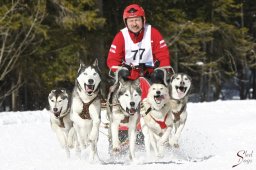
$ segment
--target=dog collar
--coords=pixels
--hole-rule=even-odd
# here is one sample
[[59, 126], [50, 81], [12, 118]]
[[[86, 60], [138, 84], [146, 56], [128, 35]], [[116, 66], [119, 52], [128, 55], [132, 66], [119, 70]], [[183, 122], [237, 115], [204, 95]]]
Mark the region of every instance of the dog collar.
[[[146, 110], [145, 115], [146, 116], [151, 110], [152, 112], [152, 107], [150, 107]], [[165, 107], [165, 104], [164, 105]]]

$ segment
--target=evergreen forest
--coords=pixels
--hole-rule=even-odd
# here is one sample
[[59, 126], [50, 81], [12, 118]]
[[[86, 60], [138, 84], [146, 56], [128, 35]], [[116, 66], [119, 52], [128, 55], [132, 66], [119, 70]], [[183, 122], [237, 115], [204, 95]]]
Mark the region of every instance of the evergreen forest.
[[146, 15], [146, 22], [157, 28], [161, 33], [167, 43], [171, 56], [171, 64], [175, 72], [186, 73], [192, 78], [191, 102], [200, 102], [233, 99], [256, 99], [256, 4], [254, 0], [147, 0], [17, 0], [0, 0], [0, 111], [36, 110], [46, 108], [48, 104], [47, 96], [54, 87], [66, 87], [71, 93], [73, 88], [80, 62], [91, 63], [97, 58], [103, 74], [103, 91], [107, 93], [109, 80], [106, 60], [111, 43], [116, 33], [125, 26], [122, 18], [124, 7], [136, 2], [144, 8]]

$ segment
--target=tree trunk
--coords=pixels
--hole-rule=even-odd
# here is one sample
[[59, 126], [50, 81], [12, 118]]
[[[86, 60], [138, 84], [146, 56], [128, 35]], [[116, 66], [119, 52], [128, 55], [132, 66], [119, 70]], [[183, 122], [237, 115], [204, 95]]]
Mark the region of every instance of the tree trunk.
[[[13, 90], [12, 93], [11, 97], [12, 95], [12, 111], [17, 111], [17, 90]], [[11, 85], [12, 87], [12, 89], [15, 89], [16, 84], [15, 83], [13, 80]]]
[[256, 99], [256, 69], [252, 69], [252, 77], [253, 75], [252, 80], [252, 88], [253, 90], [252, 95], [252, 99]]

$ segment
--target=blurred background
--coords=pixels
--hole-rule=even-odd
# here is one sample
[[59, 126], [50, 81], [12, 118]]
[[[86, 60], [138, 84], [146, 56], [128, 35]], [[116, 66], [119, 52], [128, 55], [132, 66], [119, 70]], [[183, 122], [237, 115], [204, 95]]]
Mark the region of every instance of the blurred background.
[[122, 16], [124, 8], [131, 3], [136, 3], [142, 6], [146, 13], [146, 22], [158, 28], [169, 46], [172, 66], [176, 72], [182, 72], [192, 76], [193, 86], [190, 97], [190, 102], [198, 102], [222, 100], [233, 100], [256, 99], [256, 5], [255, 0], [160, 0], [139, 0], [135, 1], [121, 0], [0, 0], [0, 111], [37, 110], [47, 107], [48, 103], [47, 97], [52, 88], [59, 87], [66, 87], [71, 93], [80, 61], [91, 63], [97, 57], [104, 76], [103, 86], [107, 89], [108, 71], [106, 60], [111, 43], [116, 33], [124, 27]]

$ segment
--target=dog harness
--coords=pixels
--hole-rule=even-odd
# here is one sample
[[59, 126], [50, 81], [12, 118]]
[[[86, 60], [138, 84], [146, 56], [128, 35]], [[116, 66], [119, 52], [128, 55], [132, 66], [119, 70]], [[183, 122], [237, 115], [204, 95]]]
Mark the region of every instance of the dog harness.
[[161, 128], [162, 129], [166, 129], [167, 127], [166, 123], [165, 123], [168, 116], [168, 115], [167, 113], [164, 119], [164, 121], [159, 121], [155, 119], [152, 115], [150, 115], [153, 120], [157, 123], [158, 123]]
[[70, 109], [66, 109], [68, 110], [60, 117], [59, 118], [60, 123], [59, 126], [61, 128], [65, 128], [65, 125], [63, 120], [66, 115], [70, 112]]
[[172, 112], [172, 113], [174, 116], [174, 123], [175, 123], [180, 120], [180, 116], [185, 109], [186, 108], [186, 104], [184, 105], [183, 106], [180, 111], [176, 112]]
[[121, 123], [128, 123], [129, 121], [129, 116], [125, 116], [123, 120], [121, 120]]
[[91, 117], [89, 113], [89, 107], [93, 101], [94, 102], [98, 97], [99, 99], [98, 94], [94, 99], [87, 103], [84, 103], [83, 101], [83, 109], [81, 113], [79, 115], [82, 119], [86, 119], [91, 120]]
[[[167, 113], [164, 119], [164, 121], [159, 121], [155, 119], [152, 115], [150, 115], [153, 120], [157, 123], [158, 123], [162, 130], [163, 129], [167, 128], [167, 127], [166, 123], [165, 123], [168, 116], [168, 115]], [[152, 109], [150, 106], [145, 113], [146, 116]]]

